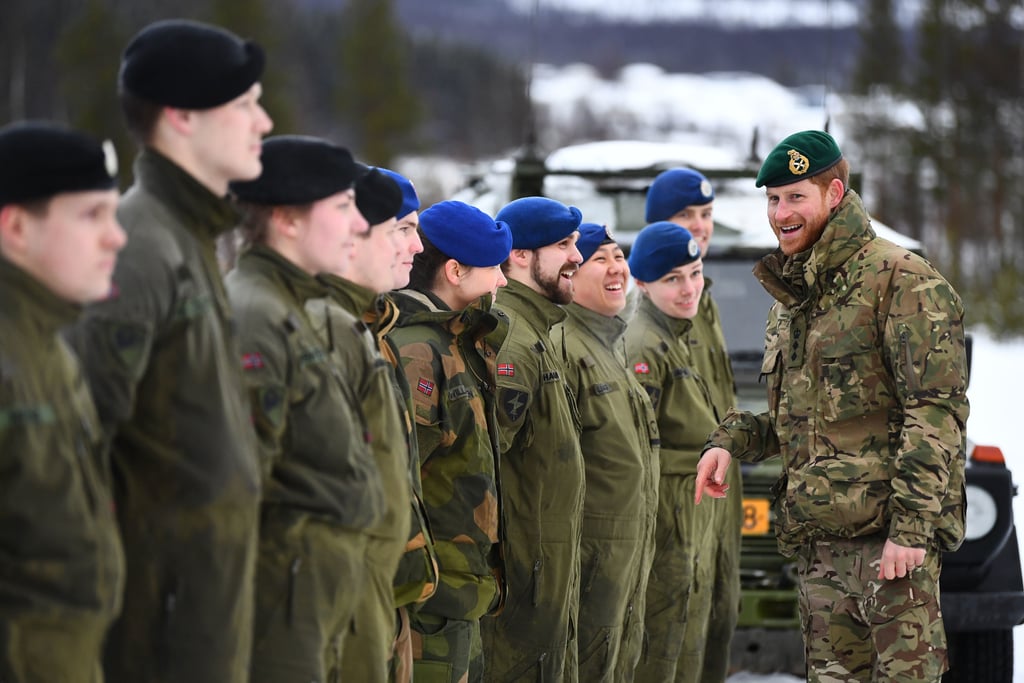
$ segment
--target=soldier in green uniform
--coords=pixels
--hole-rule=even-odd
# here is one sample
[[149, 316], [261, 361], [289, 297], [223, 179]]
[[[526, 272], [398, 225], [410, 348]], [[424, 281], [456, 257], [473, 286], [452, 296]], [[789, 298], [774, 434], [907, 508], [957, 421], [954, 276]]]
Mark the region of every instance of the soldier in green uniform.
[[384, 504], [381, 477], [370, 451], [358, 397], [337, 367], [304, 310], [307, 300], [325, 297], [325, 288], [314, 275], [333, 271], [350, 258], [351, 236], [369, 228], [355, 203], [355, 182], [364, 172], [347, 151], [322, 139], [283, 135], [264, 141], [260, 178], [231, 184], [244, 212], [241, 229], [248, 247], [226, 279], [227, 290], [237, 317], [242, 357], [261, 454], [263, 484], [251, 682], [328, 681], [327, 674], [338, 667], [359, 594], [368, 586], [364, 560], [369, 528], [381, 520]]
[[755, 183], [767, 188], [768, 219], [780, 247], [755, 266], [755, 276], [776, 300], [769, 314], [762, 372], [768, 385], [767, 413], [731, 412], [711, 436], [698, 468], [697, 494], [724, 495], [726, 473], [732, 457], [752, 461], [781, 455], [784, 473], [775, 489], [775, 525], [781, 553], [796, 558], [809, 681], [939, 681], [947, 667], [946, 644], [939, 604], [940, 553], [956, 549], [963, 540], [965, 429], [968, 412], [962, 301], [945, 279], [924, 259], [876, 235], [859, 196], [849, 188], [849, 165], [831, 135], [813, 130], [796, 133], [781, 141], [766, 157]]
[[566, 317], [562, 305], [573, 301], [572, 279], [582, 260], [575, 244], [581, 219], [579, 210], [544, 197], [526, 197], [507, 204], [495, 218], [508, 224], [513, 235], [512, 250], [502, 269], [509, 282], [497, 295], [497, 308], [509, 317], [509, 331], [497, 362], [498, 437], [501, 454], [501, 487], [506, 533], [502, 543], [508, 591], [505, 608], [496, 618], [482, 621], [486, 681], [577, 681], [577, 643], [579, 580], [579, 552], [585, 480], [584, 466], [579, 444], [580, 422], [574, 399], [564, 379], [563, 344], [549, 338], [551, 328]]
[[[676, 682], [725, 683], [730, 661], [730, 646], [740, 608], [740, 583], [739, 574], [742, 515], [742, 477], [739, 468], [732, 468], [727, 477], [732, 493], [727, 500], [711, 506], [711, 522], [701, 529], [700, 555], [696, 557], [695, 576], [690, 593], [683, 650], [677, 671]], [[689, 229], [702, 253], [706, 255], [714, 230], [713, 212], [714, 190], [705, 176], [690, 168], [673, 168], [660, 173], [649, 188], [646, 199], [646, 222], [668, 221]], [[736, 403], [734, 376], [722, 329], [717, 305], [711, 295], [712, 279], [705, 277], [705, 286], [689, 337], [693, 368], [705, 381], [710, 391], [716, 419], [722, 419]]]
[[494, 402], [499, 320], [490, 310], [496, 290], [507, 282], [500, 268], [512, 246], [508, 227], [465, 203], [448, 201], [433, 206], [420, 215], [423, 251], [415, 256], [409, 288], [392, 295], [402, 314], [387, 339], [395, 347], [412, 395], [426, 512], [433, 532], [440, 573], [438, 589], [430, 599], [412, 609], [414, 680], [424, 683], [453, 683], [482, 680], [483, 670], [479, 618], [496, 610], [500, 598], [499, 517]]
[[[321, 275], [321, 280], [328, 283], [332, 306], [339, 306], [361, 321], [360, 330], [374, 360], [372, 382], [362, 395], [362, 407], [370, 425], [372, 449], [383, 479], [386, 504], [384, 519], [369, 530], [370, 538], [365, 560], [370, 576], [368, 588], [359, 596], [354, 630], [343, 656], [340, 672], [341, 679], [379, 683], [396, 678], [400, 662], [395, 656], [396, 641], [401, 631], [395, 585], [399, 563], [406, 554], [414, 507], [413, 486], [410, 473], [411, 425], [406, 413], [407, 402], [394, 388], [394, 364], [389, 362], [389, 349], [382, 339], [395, 323], [398, 311], [383, 294], [394, 287], [396, 267], [408, 246], [399, 229], [396, 217], [404, 201], [393, 178], [378, 172], [364, 193], [357, 193], [359, 208], [370, 224], [369, 232], [356, 236], [349, 266], [341, 277], [337, 273]], [[432, 580], [425, 577], [423, 585], [406, 585], [403, 592], [420, 598]], [[384, 181], [395, 190], [396, 201], [381, 202]]]
[[586, 488], [580, 557], [581, 573], [579, 616], [579, 680], [590, 682], [622, 683], [633, 680], [633, 672], [641, 654], [647, 581], [653, 560], [659, 473], [657, 420], [646, 392], [627, 367], [624, 340], [626, 321], [618, 316], [625, 306], [630, 271], [622, 250], [600, 224], [582, 223], [577, 246], [584, 261], [574, 279], [574, 301], [566, 306], [567, 318], [550, 332], [553, 342], [565, 337], [566, 357], [566, 382], [577, 402], [582, 427], [581, 448], [586, 468]]
[[215, 251], [215, 237], [235, 227], [237, 214], [227, 197], [229, 181], [259, 176], [261, 139], [272, 124], [259, 102], [264, 54], [259, 47], [217, 27], [174, 19], [149, 25], [131, 40], [122, 57], [119, 91], [126, 122], [143, 147], [134, 167], [135, 182], [119, 203], [118, 217], [130, 237], [115, 270], [113, 291], [107, 299], [90, 307], [68, 336], [79, 354], [110, 441], [117, 513], [128, 563], [123, 611], [108, 640], [105, 664], [108, 680], [127, 682], [241, 683], [248, 680], [260, 482], [256, 445], [243, 384], [241, 360]]
[[680, 661], [697, 558], [706, 550], [701, 544], [701, 530], [712, 522], [709, 506], [697, 509], [693, 502], [695, 469], [702, 444], [717, 422], [707, 383], [696, 371], [691, 350], [692, 320], [698, 313], [704, 284], [700, 247], [687, 229], [670, 222], [657, 222], [644, 227], [635, 240], [629, 258], [630, 269], [640, 291], [638, 307], [625, 335], [629, 367], [648, 393], [657, 416], [660, 433], [660, 476], [655, 558], [648, 585], [645, 620], [648, 634], [647, 650], [636, 670], [635, 680], [661, 683], [694, 674], [683, 670]]
[[113, 511], [110, 474], [97, 415], [77, 360], [58, 332], [77, 318], [83, 304], [108, 295], [117, 252], [125, 245], [125, 234], [115, 219], [118, 196], [116, 155], [110, 142], [101, 144], [83, 134], [43, 122], [24, 122], [0, 128], [0, 302], [0, 329], [4, 330], [0, 353], [0, 519], [0, 551], [4, 576], [0, 593], [0, 680], [28, 683], [102, 683], [101, 654], [107, 630], [120, 609], [125, 561]]

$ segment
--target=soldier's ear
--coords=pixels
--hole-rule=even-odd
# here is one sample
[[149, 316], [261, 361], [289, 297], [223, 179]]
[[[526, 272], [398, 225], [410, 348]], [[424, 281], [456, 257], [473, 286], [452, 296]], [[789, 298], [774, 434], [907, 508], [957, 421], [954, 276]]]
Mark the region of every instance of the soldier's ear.
[[24, 251], [26, 236], [26, 221], [27, 215], [24, 208], [15, 204], [7, 204], [0, 208], [0, 254], [9, 257]]
[[838, 178], [834, 178], [830, 181], [826, 191], [826, 198], [830, 209], [834, 209], [841, 201], [845, 194], [845, 187], [842, 181]]
[[443, 266], [443, 273], [446, 280], [451, 286], [458, 286], [462, 277], [465, 273], [465, 269], [456, 259], [448, 259]]

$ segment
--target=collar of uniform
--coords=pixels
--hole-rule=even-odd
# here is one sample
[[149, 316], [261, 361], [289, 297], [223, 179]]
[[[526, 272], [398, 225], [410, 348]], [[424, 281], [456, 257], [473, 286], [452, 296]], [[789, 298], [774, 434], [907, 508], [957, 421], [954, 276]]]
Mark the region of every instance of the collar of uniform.
[[497, 306], [508, 311], [515, 312], [540, 329], [547, 331], [557, 323], [565, 319], [566, 315], [565, 310], [561, 307], [519, 281], [510, 279], [505, 287], [499, 289], [497, 296]]
[[832, 214], [821, 237], [810, 249], [810, 255], [804, 267], [804, 279], [807, 284], [821, 291], [824, 278], [829, 278], [834, 270], [844, 264], [868, 242], [876, 237], [861, 198], [853, 190], [848, 190], [843, 199]]
[[668, 338], [675, 339], [681, 337], [689, 333], [693, 323], [688, 319], [682, 318], [675, 318], [664, 313], [651, 301], [649, 297], [641, 295], [638, 307], [638, 313], [643, 314], [659, 326]]
[[240, 258], [239, 267], [251, 268], [264, 273], [277, 282], [285, 291], [289, 292], [296, 302], [302, 304], [309, 299], [322, 298], [327, 295], [327, 289], [321, 282], [273, 249], [261, 244], [251, 246]]
[[0, 300], [4, 300], [4, 314], [13, 317], [23, 317], [33, 321], [42, 333], [47, 335], [54, 334], [63, 327], [75, 321], [82, 310], [82, 306], [67, 301], [58, 296], [28, 273], [4, 258], [0, 257]]
[[615, 345], [625, 332], [627, 324], [620, 316], [606, 316], [573, 302], [566, 307], [567, 316], [569, 320], [574, 320], [603, 346], [610, 349]]
[[343, 308], [358, 319], [363, 320], [364, 314], [375, 306], [378, 296], [376, 292], [337, 275], [322, 273], [316, 277], [326, 287], [331, 298]]
[[185, 227], [198, 237], [211, 240], [235, 227], [240, 222], [240, 214], [232, 202], [226, 197], [218, 197], [178, 165], [152, 148], [146, 147], [136, 159], [133, 169], [137, 182], [149, 192], [163, 201], [180, 219]]

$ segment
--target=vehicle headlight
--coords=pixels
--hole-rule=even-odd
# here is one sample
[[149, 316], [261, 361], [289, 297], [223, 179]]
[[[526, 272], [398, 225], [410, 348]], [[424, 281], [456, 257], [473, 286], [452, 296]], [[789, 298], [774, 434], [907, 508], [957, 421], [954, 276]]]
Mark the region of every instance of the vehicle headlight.
[[966, 513], [966, 540], [971, 541], [980, 539], [987, 535], [995, 526], [998, 518], [997, 504], [994, 498], [985, 489], [975, 485], [966, 485], [967, 506]]

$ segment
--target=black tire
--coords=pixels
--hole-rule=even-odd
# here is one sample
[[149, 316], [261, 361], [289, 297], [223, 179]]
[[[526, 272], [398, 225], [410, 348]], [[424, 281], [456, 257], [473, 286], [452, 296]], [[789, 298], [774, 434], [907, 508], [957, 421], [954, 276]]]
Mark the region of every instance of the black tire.
[[943, 676], [943, 683], [1012, 683], [1014, 657], [1013, 630], [1008, 629], [999, 631], [948, 633], [947, 637], [948, 641], [950, 670]]

